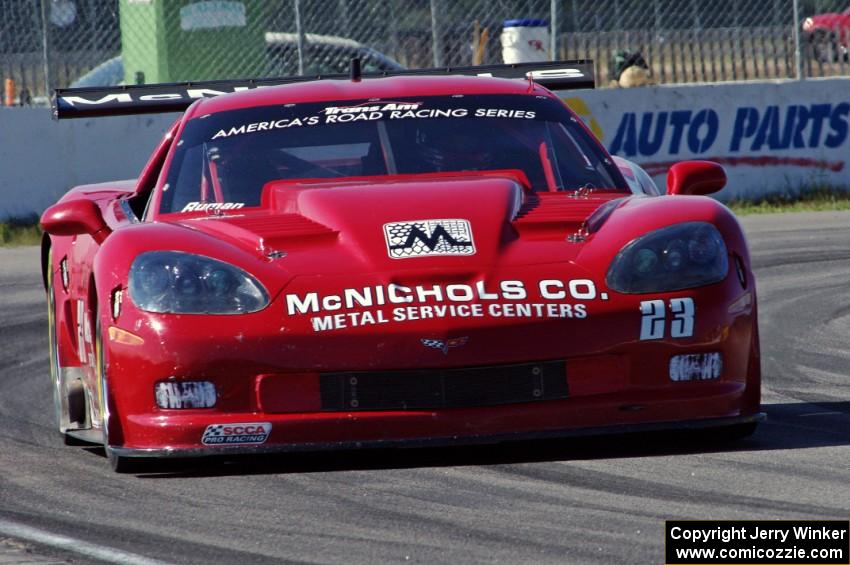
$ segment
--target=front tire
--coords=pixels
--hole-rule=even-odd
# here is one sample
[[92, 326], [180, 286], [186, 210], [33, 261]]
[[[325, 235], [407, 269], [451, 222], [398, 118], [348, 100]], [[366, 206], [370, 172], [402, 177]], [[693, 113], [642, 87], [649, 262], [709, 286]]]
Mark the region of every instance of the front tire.
[[102, 441], [105, 454], [111, 468], [117, 473], [135, 473], [143, 471], [149, 462], [145, 459], [134, 458], [118, 455], [115, 450], [116, 445], [113, 441], [120, 441], [123, 437], [121, 430], [121, 421], [110, 394], [107, 363], [103, 345], [102, 329], [99, 310], [95, 308], [95, 357], [97, 376], [100, 386], [100, 409], [102, 420]]
[[67, 419], [63, 399], [64, 388], [59, 365], [58, 342], [56, 323], [56, 305], [52, 253], [52, 249], [48, 252], [47, 267], [48, 334], [49, 342], [49, 370], [52, 387], [55, 424], [62, 435], [66, 437], [64, 423]]

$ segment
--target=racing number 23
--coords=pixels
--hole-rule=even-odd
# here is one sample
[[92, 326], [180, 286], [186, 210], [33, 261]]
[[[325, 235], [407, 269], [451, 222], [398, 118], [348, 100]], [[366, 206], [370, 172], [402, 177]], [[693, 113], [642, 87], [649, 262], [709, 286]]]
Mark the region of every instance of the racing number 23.
[[[661, 339], [665, 338], [666, 318], [666, 306], [663, 300], [649, 300], [641, 302], [640, 307], [642, 317], [641, 322], [640, 340], [650, 340]], [[694, 329], [694, 316], [695, 310], [693, 298], [672, 298], [669, 304], [669, 309], [673, 316], [670, 325], [670, 338], [692, 337]]]

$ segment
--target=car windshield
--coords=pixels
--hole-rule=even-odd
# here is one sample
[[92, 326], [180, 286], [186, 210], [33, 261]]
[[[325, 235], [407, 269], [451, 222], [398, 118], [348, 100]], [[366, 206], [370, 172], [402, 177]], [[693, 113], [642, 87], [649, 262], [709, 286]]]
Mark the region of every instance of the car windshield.
[[247, 108], [206, 115], [188, 121], [175, 151], [160, 204], [160, 213], [209, 209], [208, 203], [227, 204], [216, 208], [259, 206], [264, 186], [275, 180], [339, 178], [518, 169], [524, 173], [534, 191], [554, 191], [599, 188], [627, 190], [613, 163], [560, 101], [542, 96], [516, 95], [459, 95], [449, 96], [291, 104]]

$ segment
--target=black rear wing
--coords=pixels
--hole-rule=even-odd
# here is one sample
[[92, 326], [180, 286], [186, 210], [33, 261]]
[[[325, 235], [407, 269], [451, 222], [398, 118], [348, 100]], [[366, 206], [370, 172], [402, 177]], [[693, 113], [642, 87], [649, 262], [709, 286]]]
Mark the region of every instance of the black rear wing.
[[[235, 80], [228, 80], [125, 86], [56, 89], [52, 101], [53, 118], [58, 119], [174, 112], [183, 111], [197, 99], [263, 87], [319, 80], [345, 80], [351, 77], [346, 74]], [[451, 75], [484, 76], [502, 78], [531, 80], [551, 90], [581, 89], [594, 88], [594, 73], [592, 61], [585, 60], [421, 69], [362, 73], [362, 79], [396, 76]]]

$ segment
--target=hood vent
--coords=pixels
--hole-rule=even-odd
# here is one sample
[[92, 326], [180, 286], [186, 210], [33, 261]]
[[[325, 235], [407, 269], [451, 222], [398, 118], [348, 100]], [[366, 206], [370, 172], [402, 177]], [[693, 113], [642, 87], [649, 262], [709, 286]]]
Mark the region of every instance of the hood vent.
[[616, 198], [620, 198], [622, 194], [607, 194], [582, 198], [575, 198], [565, 193], [536, 193], [533, 197], [529, 198], [520, 210], [513, 222], [514, 227], [522, 234], [537, 234], [551, 232], [554, 237], [569, 231], [574, 231], [585, 223], [599, 207]]
[[299, 214], [283, 214], [265, 215], [231, 216], [220, 218], [208, 218], [187, 220], [186, 224], [190, 227], [221, 237], [229, 238], [237, 241], [243, 245], [261, 250], [278, 247], [283, 244], [289, 246], [301, 242], [315, 243], [318, 239], [336, 239], [338, 232], [324, 225], [309, 219]]
[[338, 232], [299, 214], [280, 214], [260, 217], [252, 216], [228, 218], [224, 221], [243, 229], [253, 232], [265, 239], [276, 240], [295, 238], [304, 238], [334, 236]]

